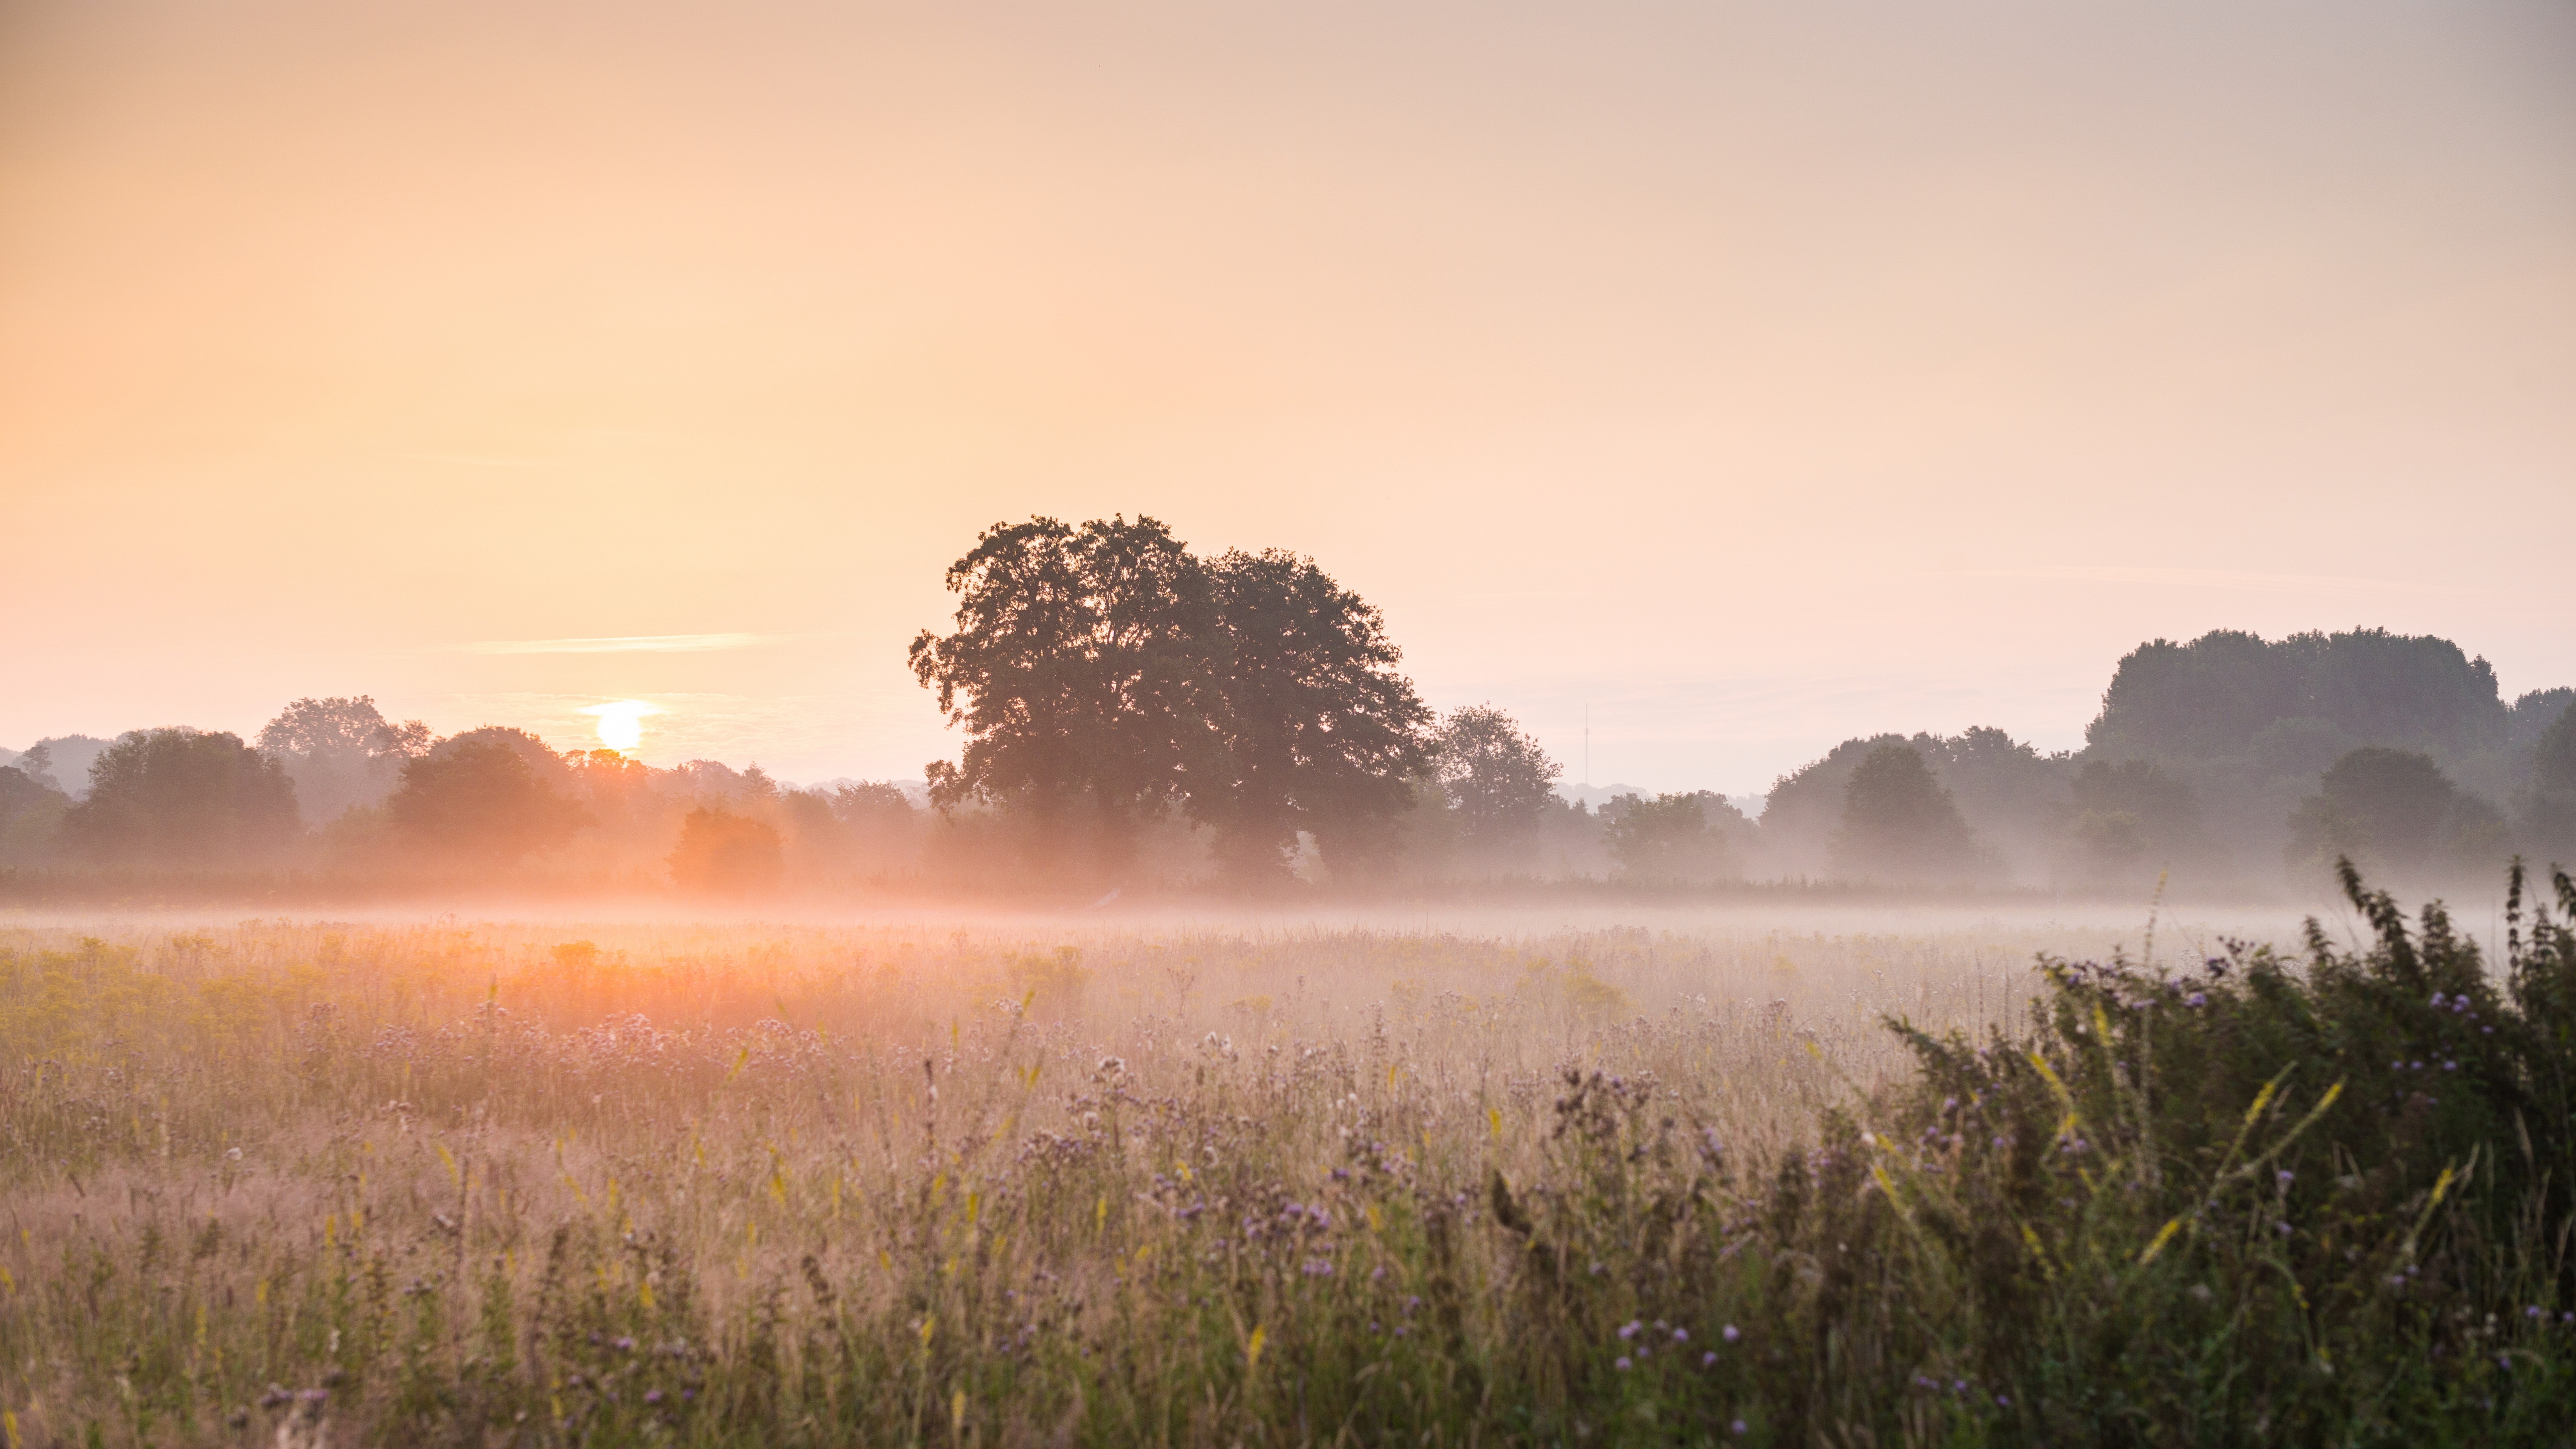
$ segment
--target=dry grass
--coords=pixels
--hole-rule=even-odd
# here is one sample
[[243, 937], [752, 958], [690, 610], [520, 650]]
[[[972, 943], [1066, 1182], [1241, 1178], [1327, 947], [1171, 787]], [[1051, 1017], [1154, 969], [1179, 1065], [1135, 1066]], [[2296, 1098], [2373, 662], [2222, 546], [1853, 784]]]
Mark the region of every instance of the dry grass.
[[[1758, 1184], [1814, 1130], [1818, 1112], [1913, 1070], [1881, 1017], [1976, 1030], [2023, 1015], [2035, 949], [2094, 953], [2138, 932], [2059, 923], [1874, 919], [1857, 913], [1778, 923], [1672, 917], [1659, 927], [1486, 921], [826, 924], [103, 922], [0, 929], [1, 1394], [11, 1447], [73, 1443], [1310, 1442], [1397, 1432], [1436, 1442], [1590, 1432], [1583, 1383], [1671, 1296], [1646, 1248], [1612, 1239], [1563, 1323], [1527, 1322], [1525, 1248], [1496, 1222], [1495, 1174], [1572, 1212], [1601, 1148], [1621, 1161], [1611, 1195], [1704, 1191], [1723, 1212], [1755, 1212]], [[1706, 1436], [1765, 1438], [1753, 1344], [1671, 1310], [1647, 1335], [1686, 1335], [1700, 1378], [1656, 1390]], [[1565, 1340], [1537, 1361], [1522, 1339], [1540, 1330]]]

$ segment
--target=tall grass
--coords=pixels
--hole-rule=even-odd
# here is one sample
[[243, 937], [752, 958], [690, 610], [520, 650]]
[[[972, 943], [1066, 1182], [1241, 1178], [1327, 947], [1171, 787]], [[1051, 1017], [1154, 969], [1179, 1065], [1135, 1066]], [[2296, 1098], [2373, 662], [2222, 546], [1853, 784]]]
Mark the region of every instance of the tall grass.
[[2433, 910], [2416, 929], [2354, 883], [2380, 934], [2367, 950], [2232, 948], [2174, 980], [2121, 956], [2014, 977], [1965, 939], [1721, 939], [1614, 930], [1517, 941], [1359, 931], [1294, 936], [667, 930], [244, 927], [0, 945], [0, 1402], [11, 1447], [65, 1443], [2019, 1443], [2486, 1438], [2567, 1423], [2568, 1074], [2576, 947], [2556, 920], [2517, 921], [2498, 973]]

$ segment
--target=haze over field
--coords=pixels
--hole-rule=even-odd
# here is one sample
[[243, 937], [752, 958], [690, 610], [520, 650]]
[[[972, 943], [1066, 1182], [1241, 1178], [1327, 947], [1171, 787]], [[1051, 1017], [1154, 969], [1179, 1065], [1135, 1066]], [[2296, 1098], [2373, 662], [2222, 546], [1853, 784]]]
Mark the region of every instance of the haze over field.
[[996, 519], [1153, 514], [1203, 554], [1273, 545], [1313, 554], [1385, 614], [1428, 704], [1501, 703], [1569, 765], [1591, 714], [1590, 779], [1754, 793], [1848, 737], [1993, 725], [2046, 751], [2078, 746], [2113, 662], [2144, 639], [2376, 626], [2455, 639], [2493, 661], [2505, 700], [2576, 679], [2561, 570], [2533, 552], [2576, 517], [2576, 14], [2542, 3], [1884, 7], [1409, 5], [836, 6], [105, 4], [0, 9], [1, 743], [182, 722], [252, 736], [286, 699], [363, 693], [444, 735], [496, 722], [587, 745], [601, 706], [639, 700], [642, 759], [759, 761], [784, 779], [910, 778], [957, 747], [901, 664], [902, 643], [947, 617], [937, 570]]

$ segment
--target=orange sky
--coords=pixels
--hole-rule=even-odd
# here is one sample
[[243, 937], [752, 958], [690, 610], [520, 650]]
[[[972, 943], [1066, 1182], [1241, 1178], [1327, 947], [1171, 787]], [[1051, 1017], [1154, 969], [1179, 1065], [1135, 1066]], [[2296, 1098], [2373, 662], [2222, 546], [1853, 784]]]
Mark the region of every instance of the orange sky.
[[[498, 721], [587, 744], [586, 704], [648, 699], [643, 757], [757, 759], [785, 776], [901, 775], [955, 746], [901, 665], [905, 641], [946, 616], [939, 571], [997, 518], [1151, 512], [1196, 545], [1299, 548], [1382, 605], [1428, 698], [1514, 708], [1577, 773], [1588, 701], [1594, 780], [1749, 790], [1851, 733], [1988, 724], [2071, 746], [2120, 653], [2147, 636], [2368, 625], [2444, 633], [2494, 660], [2509, 693], [2576, 681], [2566, 561], [2576, 486], [2576, 12], [2559, 3], [2025, 5], [1259, 2], [966, 5], [0, 0], [0, 744], [174, 722], [249, 731], [293, 695], [364, 692], [445, 732]], [[723, 647], [543, 653], [524, 641], [712, 634]]]

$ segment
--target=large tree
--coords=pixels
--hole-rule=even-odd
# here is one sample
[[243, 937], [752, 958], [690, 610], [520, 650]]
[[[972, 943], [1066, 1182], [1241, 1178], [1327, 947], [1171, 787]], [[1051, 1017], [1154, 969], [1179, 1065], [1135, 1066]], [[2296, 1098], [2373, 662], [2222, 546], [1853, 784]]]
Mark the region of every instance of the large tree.
[[61, 838], [69, 853], [95, 862], [170, 867], [228, 867], [269, 863], [302, 834], [294, 788], [278, 762], [246, 746], [236, 735], [172, 727], [125, 734], [91, 764], [89, 794], [62, 817]]
[[1006, 805], [1030, 814], [1050, 848], [1074, 825], [1088, 826], [1109, 865], [1124, 863], [1142, 820], [1181, 800], [1216, 768], [1222, 751], [1208, 663], [1213, 620], [1208, 573], [1163, 524], [1150, 518], [1094, 520], [1075, 528], [1043, 516], [1021, 524], [997, 524], [946, 572], [947, 586], [959, 599], [951, 635], [922, 632], [909, 648], [912, 669], [950, 721], [968, 732], [960, 760], [927, 766], [932, 803], [946, 811], [973, 800]]
[[1216, 830], [1219, 855], [1234, 876], [1257, 879], [1285, 874], [1286, 856], [1301, 829], [1315, 834], [1329, 863], [1347, 867], [1368, 857], [1412, 799], [1407, 780], [1427, 766], [1429, 711], [1395, 667], [1402, 654], [1387, 635], [1380, 612], [1301, 555], [1270, 550], [1226, 553], [1209, 567], [1220, 644], [1212, 651], [1223, 752], [1221, 769], [1192, 789], [1191, 812]]

